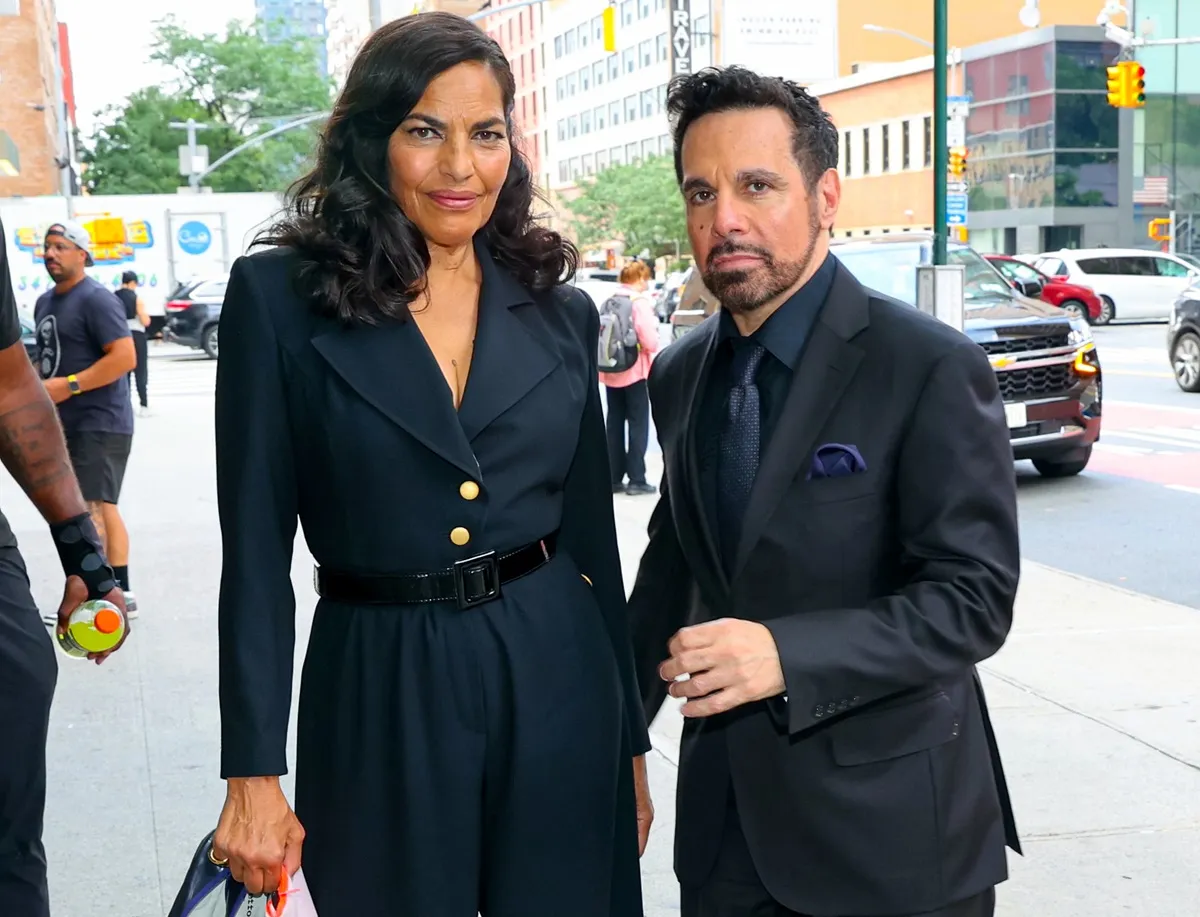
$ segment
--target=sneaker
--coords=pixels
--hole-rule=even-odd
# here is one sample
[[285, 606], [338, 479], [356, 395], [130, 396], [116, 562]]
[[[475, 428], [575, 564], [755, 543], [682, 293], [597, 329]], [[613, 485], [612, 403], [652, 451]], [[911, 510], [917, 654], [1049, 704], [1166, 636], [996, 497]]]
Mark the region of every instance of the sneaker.
[[137, 416], [144, 418], [153, 416], [151, 411], [147, 406], [142, 406], [137, 409]]
[[129, 620], [138, 618], [138, 607], [135, 595], [132, 591], [127, 591], [123, 593], [126, 609], [126, 615]]
[[54, 628], [57, 626], [58, 620], [57, 611], [53, 611], [51, 612], [43, 613], [41, 617], [44, 624], [49, 627]]
[[633, 483], [629, 484], [625, 491], [628, 495], [651, 495], [657, 493], [657, 489], [645, 481], [640, 483]]
[[613, 487], [612, 491], [614, 495], [626, 494], [626, 486], [622, 483], [615, 483]]

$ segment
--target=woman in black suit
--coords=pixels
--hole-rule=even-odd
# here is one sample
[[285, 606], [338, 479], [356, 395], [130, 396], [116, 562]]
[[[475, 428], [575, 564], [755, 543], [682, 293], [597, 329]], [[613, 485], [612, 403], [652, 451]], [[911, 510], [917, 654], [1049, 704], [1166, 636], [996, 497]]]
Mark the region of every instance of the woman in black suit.
[[[642, 917], [638, 861], [651, 818], [643, 756], [650, 746], [632, 666], [597, 377], [598, 315], [587, 296], [564, 284], [578, 256], [557, 234], [533, 224], [531, 173], [512, 140], [513, 76], [499, 47], [466, 19], [432, 12], [400, 19], [380, 29], [363, 45], [323, 134], [316, 168], [296, 187], [288, 216], [264, 240], [277, 247], [236, 261], [226, 296], [216, 402], [217, 478], [224, 552], [219, 609], [222, 765], [228, 795], [212, 848], [252, 892], [275, 889], [281, 868], [303, 868], [321, 917], [373, 914], [419, 917]], [[300, 689], [295, 815], [280, 790], [291, 697], [294, 623], [291, 559], [297, 519], [318, 565], [313, 584], [319, 594]]]

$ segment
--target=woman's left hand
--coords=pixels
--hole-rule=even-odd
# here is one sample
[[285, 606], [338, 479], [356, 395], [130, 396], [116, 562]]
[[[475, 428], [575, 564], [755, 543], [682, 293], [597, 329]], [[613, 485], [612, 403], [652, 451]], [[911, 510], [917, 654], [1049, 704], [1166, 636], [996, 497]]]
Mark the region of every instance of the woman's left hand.
[[633, 758], [637, 817], [639, 852], [639, 857], [644, 854], [654, 816], [654, 811], [649, 788], [645, 755]]

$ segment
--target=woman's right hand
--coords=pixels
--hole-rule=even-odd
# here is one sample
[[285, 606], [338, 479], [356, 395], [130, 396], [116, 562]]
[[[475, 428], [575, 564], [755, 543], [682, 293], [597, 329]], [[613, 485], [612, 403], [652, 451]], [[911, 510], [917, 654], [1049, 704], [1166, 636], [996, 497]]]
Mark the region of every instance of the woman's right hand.
[[232, 778], [227, 781], [227, 797], [213, 840], [213, 858], [217, 861], [227, 860], [234, 879], [242, 883], [250, 894], [256, 895], [274, 892], [278, 887], [282, 869], [286, 868], [290, 877], [300, 868], [302, 843], [306, 834], [281, 789], [278, 777], [253, 777], [249, 778]]

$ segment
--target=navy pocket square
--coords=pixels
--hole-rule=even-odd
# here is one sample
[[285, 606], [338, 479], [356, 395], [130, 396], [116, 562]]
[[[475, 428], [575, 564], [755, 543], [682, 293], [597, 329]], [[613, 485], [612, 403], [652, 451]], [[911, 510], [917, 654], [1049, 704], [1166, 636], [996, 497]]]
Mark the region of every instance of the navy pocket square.
[[853, 445], [830, 443], [819, 447], [814, 454], [812, 463], [806, 479], [836, 478], [866, 472], [866, 464], [859, 450]]

